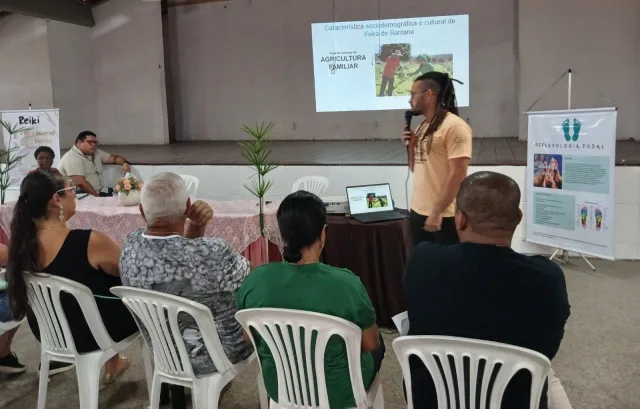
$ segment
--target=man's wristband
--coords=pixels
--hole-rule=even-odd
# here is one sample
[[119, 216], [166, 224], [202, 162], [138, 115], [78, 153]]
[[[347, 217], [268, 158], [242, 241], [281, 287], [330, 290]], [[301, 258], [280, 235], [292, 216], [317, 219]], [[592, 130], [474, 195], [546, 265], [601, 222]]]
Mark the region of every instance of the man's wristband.
[[125, 166], [123, 165], [127, 164], [130, 166], [131, 166], [131, 163], [129, 161], [125, 160], [125, 162], [124, 160], [121, 166]]

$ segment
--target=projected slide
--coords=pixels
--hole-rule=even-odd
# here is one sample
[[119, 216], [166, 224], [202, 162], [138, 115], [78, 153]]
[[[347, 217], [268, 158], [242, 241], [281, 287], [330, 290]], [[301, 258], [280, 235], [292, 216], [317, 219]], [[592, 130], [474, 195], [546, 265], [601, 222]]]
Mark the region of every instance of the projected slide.
[[412, 83], [418, 76], [430, 71], [446, 72], [465, 84], [455, 83], [458, 106], [469, 106], [469, 15], [456, 15], [451, 16], [346, 22], [313, 23], [312, 30], [316, 107], [317, 112], [407, 109]]

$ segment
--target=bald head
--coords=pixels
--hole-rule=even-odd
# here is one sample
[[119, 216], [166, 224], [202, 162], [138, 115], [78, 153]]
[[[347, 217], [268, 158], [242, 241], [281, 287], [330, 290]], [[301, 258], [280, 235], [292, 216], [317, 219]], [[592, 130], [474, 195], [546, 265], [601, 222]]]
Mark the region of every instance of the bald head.
[[522, 214], [519, 208], [521, 193], [518, 184], [511, 178], [503, 174], [489, 171], [482, 171], [470, 175], [463, 181], [457, 196], [456, 203], [458, 214], [457, 218], [464, 219], [459, 221], [458, 228], [463, 231], [470, 228], [473, 234], [490, 237], [511, 237], [521, 219]]

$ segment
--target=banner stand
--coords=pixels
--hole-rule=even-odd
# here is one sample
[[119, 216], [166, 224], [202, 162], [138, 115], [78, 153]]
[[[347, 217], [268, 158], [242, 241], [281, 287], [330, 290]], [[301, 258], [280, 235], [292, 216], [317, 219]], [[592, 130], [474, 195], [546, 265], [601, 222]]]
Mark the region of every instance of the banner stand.
[[[556, 249], [552, 255], [551, 254], [550, 260], [556, 260], [561, 263], [566, 265], [570, 264], [569, 255], [569, 251], [562, 249]], [[568, 102], [567, 100], [568, 109], [571, 109], [572, 93], [572, 70], [568, 68], [567, 72], [568, 76]], [[577, 253], [589, 266], [593, 271], [597, 271], [595, 267], [582, 253]], [[556, 255], [561, 251], [562, 251], [560, 258], [556, 259]]]
[[38, 164], [34, 155], [35, 151], [42, 146], [48, 146], [53, 150], [55, 157], [53, 163], [54, 168], [59, 167], [60, 156], [59, 139], [59, 108], [33, 109], [30, 103], [28, 109], [16, 110], [6, 110], [0, 111], [0, 119], [19, 127], [22, 131], [14, 134], [10, 141], [10, 136], [6, 129], [0, 129], [0, 133], [3, 137], [5, 149], [16, 148], [15, 155], [22, 157], [18, 165], [12, 170], [11, 179], [15, 179], [16, 183], [12, 184], [8, 190], [18, 190], [22, 179], [31, 171], [38, 168]]
[[[531, 106], [528, 110], [523, 113], [529, 114], [531, 110], [549, 90], [553, 88], [565, 75], [568, 75], [567, 104], [568, 110], [571, 110], [572, 96], [572, 69], [568, 69], [552, 84], [550, 88], [541, 95]], [[550, 259], [566, 265], [571, 264], [569, 257], [569, 250], [563, 248], [557, 247], [550, 257]], [[572, 250], [574, 252], [578, 254], [593, 271], [596, 271], [596, 267], [589, 261], [583, 253]], [[609, 102], [608, 98], [604, 97], [601, 93], [597, 93]], [[531, 189], [530, 185], [527, 189]], [[557, 255], [562, 252], [559, 257]]]

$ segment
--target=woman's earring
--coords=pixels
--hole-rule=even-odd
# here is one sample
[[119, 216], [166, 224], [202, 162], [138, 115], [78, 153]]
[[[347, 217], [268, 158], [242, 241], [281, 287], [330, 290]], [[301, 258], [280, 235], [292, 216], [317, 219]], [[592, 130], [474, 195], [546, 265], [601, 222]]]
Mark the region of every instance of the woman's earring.
[[59, 220], [62, 221], [64, 221], [64, 211], [63, 206], [60, 206]]

